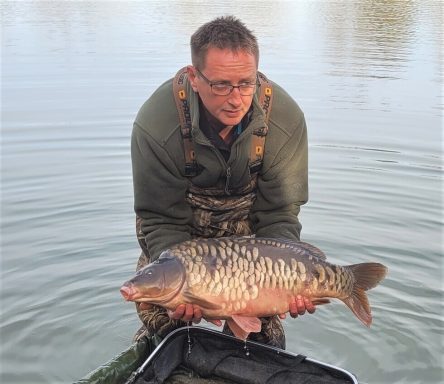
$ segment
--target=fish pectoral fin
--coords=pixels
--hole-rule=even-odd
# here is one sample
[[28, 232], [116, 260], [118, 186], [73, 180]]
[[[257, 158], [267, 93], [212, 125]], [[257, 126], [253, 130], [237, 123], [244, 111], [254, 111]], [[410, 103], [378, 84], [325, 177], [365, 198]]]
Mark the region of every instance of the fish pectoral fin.
[[223, 307], [221, 305], [214, 302], [209, 301], [206, 299], [200, 296], [198, 296], [193, 293], [188, 289], [183, 292], [183, 296], [186, 300], [187, 302], [198, 305], [199, 307], [203, 309], [219, 310]]
[[316, 298], [318, 299], [313, 299], [312, 302], [313, 304], [319, 306], [317, 305], [322, 305], [329, 304], [331, 301], [329, 299], [325, 298]]
[[227, 319], [226, 322], [228, 326], [235, 336], [236, 337], [242, 340], [246, 340], [249, 334], [249, 332], [244, 331], [242, 328], [237, 325], [235, 321], [231, 319]]
[[260, 332], [262, 323], [259, 318], [255, 317], [248, 317], [236, 315], [232, 315], [230, 319], [227, 320], [227, 324], [232, 331], [235, 336], [245, 341], [249, 334], [250, 333]]
[[251, 317], [236, 315], [232, 315], [231, 317], [234, 321], [238, 325], [244, 330], [250, 332], [248, 333], [255, 332], [260, 332], [262, 324], [259, 318], [255, 317]]

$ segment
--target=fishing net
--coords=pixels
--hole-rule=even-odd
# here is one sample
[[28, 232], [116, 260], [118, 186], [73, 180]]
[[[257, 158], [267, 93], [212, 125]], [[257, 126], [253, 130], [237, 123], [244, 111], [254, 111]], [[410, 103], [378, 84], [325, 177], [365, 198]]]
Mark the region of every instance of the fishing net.
[[144, 337], [110, 361], [98, 368], [75, 384], [227, 384], [342, 384], [358, 384], [356, 378], [345, 370], [290, 353], [281, 349], [249, 341], [245, 343], [238, 339], [215, 330], [199, 327], [185, 327], [172, 332], [160, 343], [154, 338]]
[[177, 330], [174, 336], [166, 339], [149, 359], [139, 377], [132, 381], [136, 384], [188, 384], [192, 383], [201, 384], [224, 384], [228, 383], [251, 384], [334, 384], [357, 383], [351, 374], [338, 368], [330, 366], [308, 359], [301, 355], [295, 355], [279, 349], [252, 342], [245, 343], [237, 339], [219, 332], [196, 327], [191, 327]]

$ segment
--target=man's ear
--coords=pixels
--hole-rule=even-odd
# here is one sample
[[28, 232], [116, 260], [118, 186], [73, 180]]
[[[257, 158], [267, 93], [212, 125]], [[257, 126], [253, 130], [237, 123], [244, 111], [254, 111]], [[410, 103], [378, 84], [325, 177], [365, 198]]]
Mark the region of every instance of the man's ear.
[[196, 77], [196, 72], [195, 68], [191, 65], [188, 65], [187, 68], [188, 79], [189, 79], [193, 91], [198, 92], [196, 81], [197, 75]]

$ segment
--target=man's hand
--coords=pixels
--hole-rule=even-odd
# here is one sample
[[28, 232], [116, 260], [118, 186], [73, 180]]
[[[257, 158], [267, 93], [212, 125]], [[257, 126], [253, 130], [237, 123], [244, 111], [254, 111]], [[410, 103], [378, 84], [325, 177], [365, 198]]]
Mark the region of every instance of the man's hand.
[[[192, 304], [180, 304], [175, 311], [167, 311], [170, 318], [175, 319], [179, 319], [183, 321], [188, 322], [192, 321], [194, 323], [198, 324], [203, 317], [201, 309], [199, 306]], [[204, 319], [207, 321], [212, 323], [217, 326], [222, 326], [222, 321], [217, 319], [218, 320], [210, 320]]]
[[147, 310], [151, 308], [152, 306], [153, 305], [148, 303], [142, 302], [140, 302], [139, 305], [139, 309], [142, 310]]
[[[302, 295], [297, 295], [297, 296], [293, 298], [289, 305], [289, 311], [290, 315], [292, 318], [296, 318], [300, 315], [304, 315], [306, 311], [311, 314], [315, 312], [316, 308], [315, 306], [309, 298], [301, 296]], [[286, 313], [278, 315], [281, 319], [285, 319], [286, 317]]]
[[168, 310], [167, 312], [170, 318], [177, 320], [181, 320], [187, 322], [200, 323], [202, 317], [202, 313], [199, 307], [192, 304], [180, 304], [174, 311]]
[[[201, 309], [199, 306], [191, 304], [180, 304], [175, 311], [167, 310], [168, 315], [171, 319], [180, 320], [187, 322], [193, 321], [191, 322], [198, 324], [203, 318]], [[139, 308], [142, 310], [146, 310], [150, 308], [151, 304], [141, 302]], [[222, 326], [222, 320], [205, 320], [212, 323], [217, 326]]]

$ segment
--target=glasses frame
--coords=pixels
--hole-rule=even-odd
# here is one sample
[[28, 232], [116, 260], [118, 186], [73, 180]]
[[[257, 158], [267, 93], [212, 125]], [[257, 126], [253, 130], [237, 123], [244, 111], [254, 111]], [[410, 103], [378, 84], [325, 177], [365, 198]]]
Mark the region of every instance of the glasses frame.
[[[258, 76], [256, 74], [256, 82], [254, 83], [248, 83], [237, 85], [228, 84], [220, 83], [215, 83], [209, 80], [199, 69], [195, 67], [196, 72], [198, 73], [200, 77], [204, 79], [205, 81], [210, 87], [213, 94], [219, 96], [227, 96], [231, 94], [236, 87], [238, 89], [241, 96], [249, 96], [254, 95], [255, 91], [255, 88], [260, 86], [262, 84], [260, 84]], [[213, 86], [217, 86], [215, 85], [222, 85], [226, 86], [229, 90], [229, 92], [225, 94], [217, 93], [214, 91]], [[242, 87], [246, 87], [244, 86], [248, 86], [248, 90], [252, 88], [253, 92], [249, 94], [243, 94]], [[253, 86], [253, 88], [249, 87]]]

